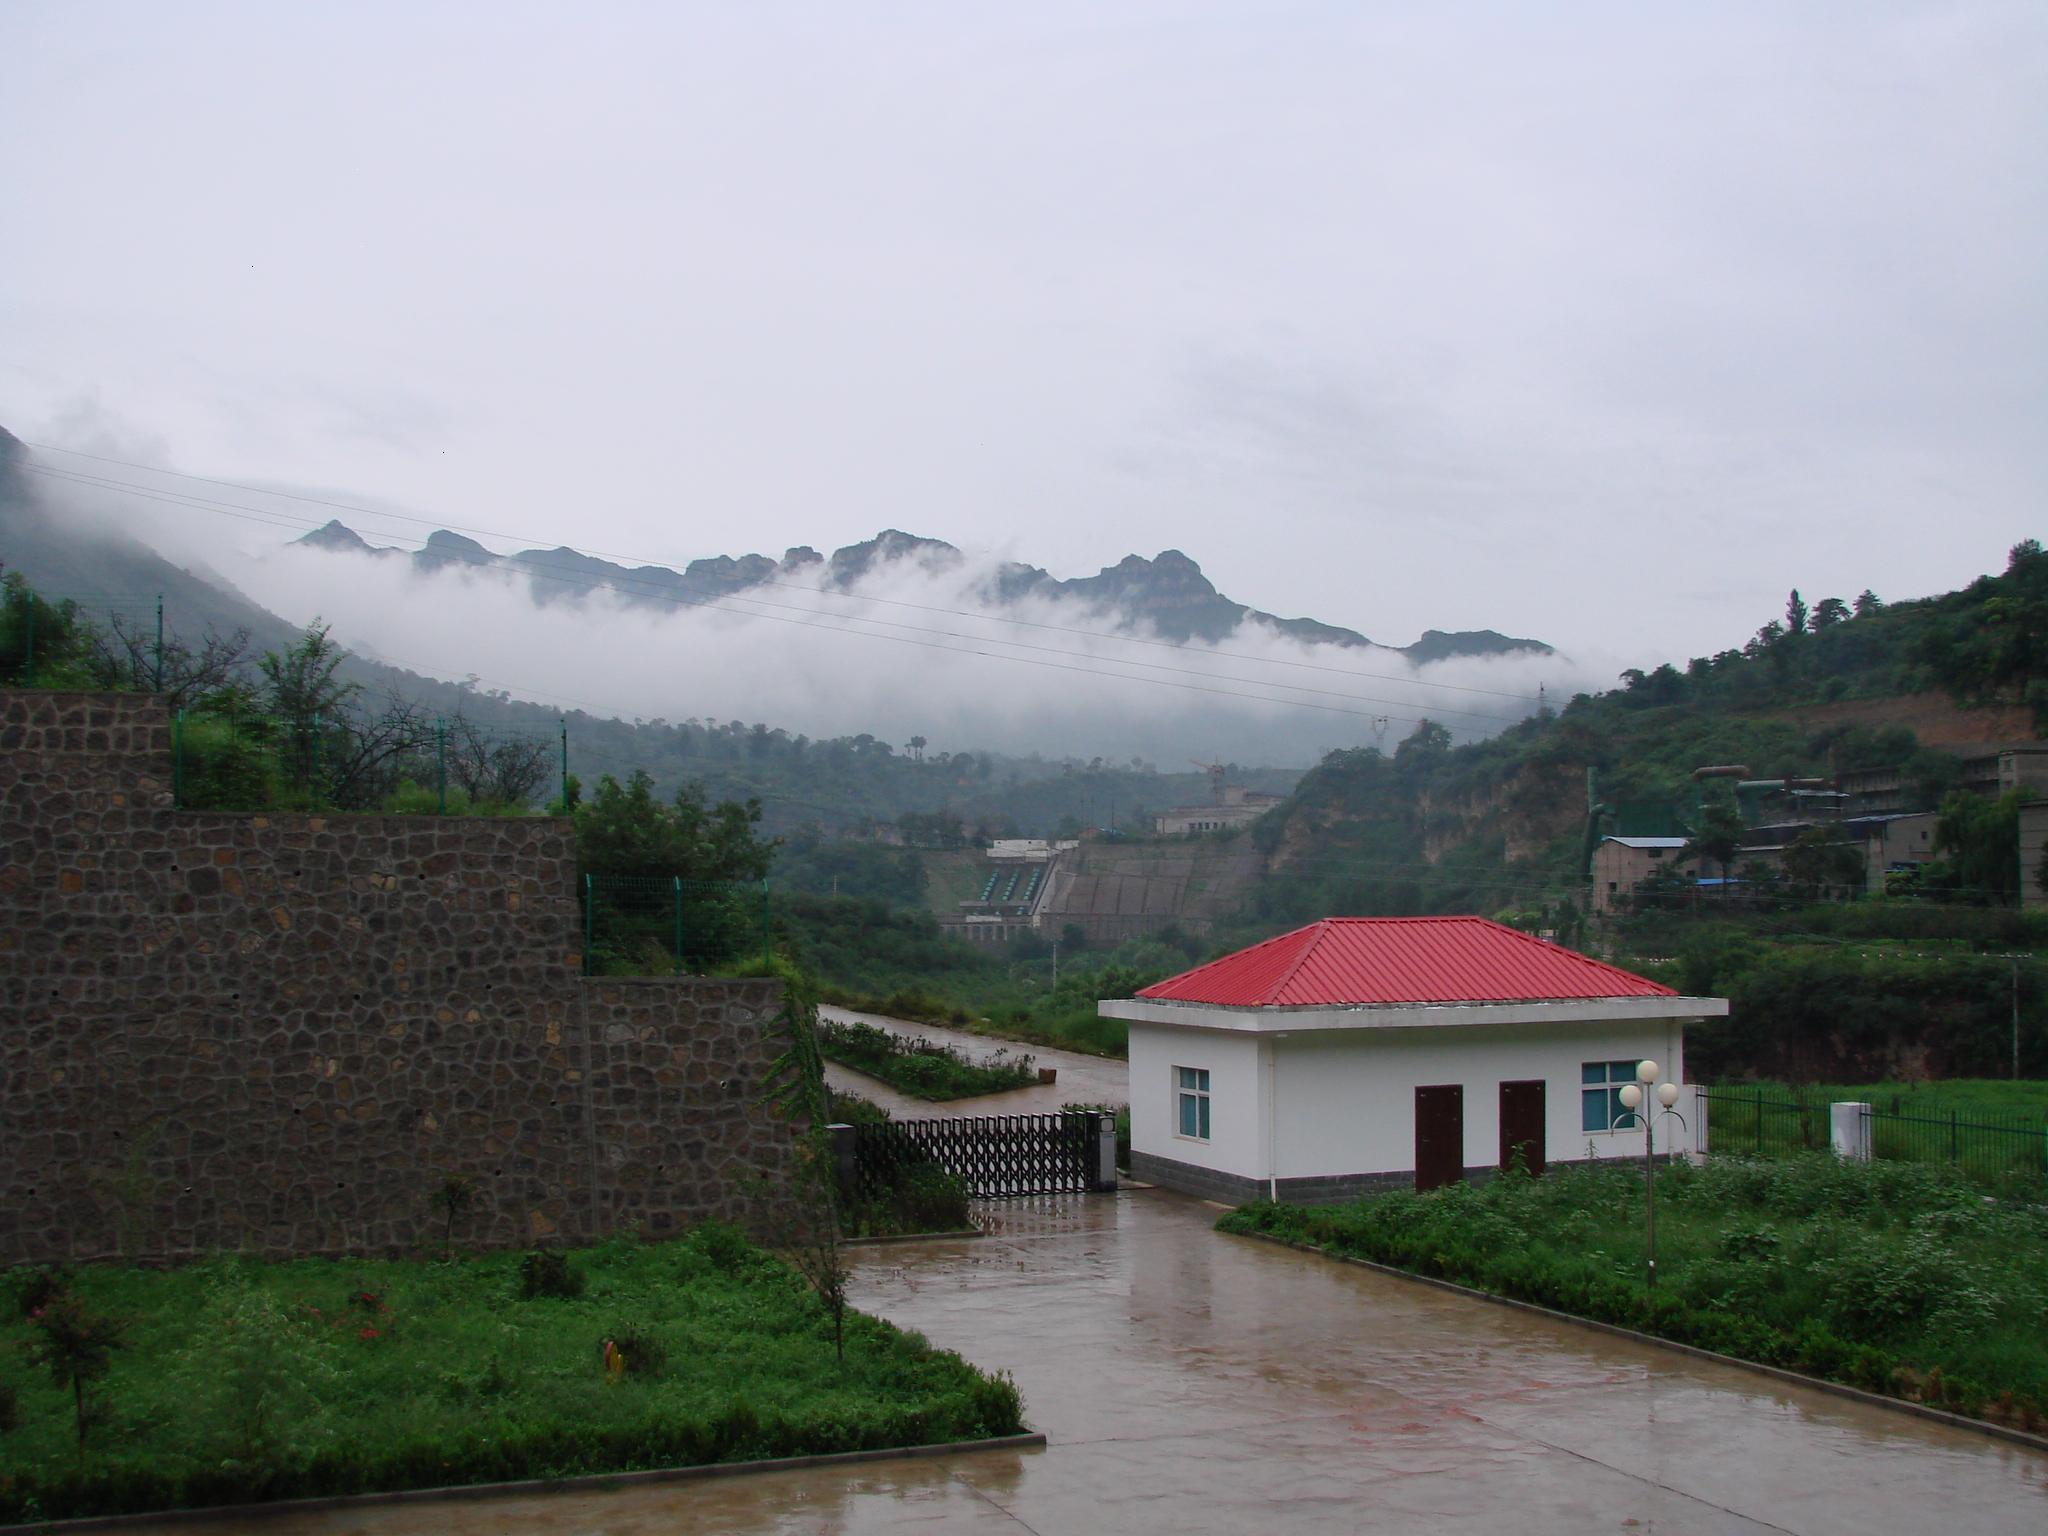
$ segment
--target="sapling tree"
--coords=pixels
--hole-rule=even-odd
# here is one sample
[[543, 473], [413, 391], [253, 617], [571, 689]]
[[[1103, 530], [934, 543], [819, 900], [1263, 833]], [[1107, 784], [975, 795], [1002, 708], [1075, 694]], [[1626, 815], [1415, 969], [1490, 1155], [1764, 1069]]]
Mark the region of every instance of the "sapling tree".
[[87, 1386], [107, 1373], [113, 1351], [124, 1343], [125, 1325], [113, 1318], [91, 1312], [76, 1291], [65, 1289], [55, 1292], [28, 1318], [35, 1333], [31, 1352], [59, 1383], [67, 1385], [73, 1390], [78, 1441], [82, 1447], [94, 1415], [87, 1410]]
[[831, 1097], [825, 1083], [818, 1038], [816, 986], [809, 977], [793, 967], [778, 967], [785, 983], [784, 1023], [788, 1045], [768, 1070], [767, 1106], [799, 1127], [787, 1197], [773, 1201], [770, 1208], [782, 1211], [778, 1244], [808, 1284], [830, 1321], [836, 1359], [843, 1365], [848, 1274], [839, 1245], [843, 1224], [835, 1155], [830, 1134]]
[[466, 794], [472, 804], [495, 804], [517, 807], [528, 805], [549, 779], [555, 750], [551, 742], [538, 738], [493, 741], [468, 717], [458, 714], [445, 721], [444, 749], [448, 778]]
[[445, 1178], [436, 1188], [430, 1197], [430, 1202], [434, 1209], [444, 1217], [444, 1256], [453, 1259], [452, 1241], [453, 1227], [458, 1219], [468, 1213], [474, 1205], [475, 1191], [474, 1180], [467, 1176], [457, 1175]]

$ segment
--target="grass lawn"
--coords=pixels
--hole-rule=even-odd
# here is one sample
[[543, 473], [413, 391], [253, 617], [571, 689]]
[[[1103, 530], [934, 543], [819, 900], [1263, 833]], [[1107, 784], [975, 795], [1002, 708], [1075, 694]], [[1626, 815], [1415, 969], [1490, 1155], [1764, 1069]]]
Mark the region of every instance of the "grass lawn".
[[1844, 1164], [1824, 1154], [1763, 1159], [1715, 1158], [1700, 1168], [1675, 1163], [1657, 1177], [1658, 1289], [1644, 1287], [1643, 1175], [1640, 1164], [1557, 1168], [1540, 1178], [1504, 1177], [1480, 1187], [1458, 1185], [1424, 1195], [1394, 1194], [1336, 1208], [1249, 1205], [1222, 1218], [1221, 1231], [1271, 1236], [1454, 1281], [1743, 1358], [1785, 1367], [2031, 1430], [2048, 1430], [2048, 1210], [2040, 1183], [1995, 1202], [1963, 1174], [1943, 1167], [1900, 1163]]
[[[0, 1523], [315, 1495], [567, 1475], [973, 1439], [1018, 1431], [1022, 1408], [1014, 1387], [878, 1319], [848, 1313], [844, 1361], [836, 1359], [829, 1316], [793, 1268], [711, 1223], [682, 1240], [654, 1245], [621, 1238], [567, 1256], [585, 1285], [573, 1298], [522, 1295], [522, 1254], [462, 1255], [453, 1260], [267, 1262], [225, 1258], [167, 1272], [101, 1265], [78, 1270], [72, 1287], [88, 1309], [126, 1324], [105, 1376], [85, 1388], [90, 1430], [80, 1447], [72, 1390], [33, 1365], [28, 1347], [39, 1332], [18, 1302], [33, 1273], [17, 1271], [0, 1320], [0, 1398], [13, 1388], [17, 1425], [0, 1431]], [[624, 1367], [607, 1370], [604, 1340], [620, 1344]]]
[[820, 1051], [826, 1058], [879, 1078], [911, 1096], [935, 1102], [1004, 1091], [1036, 1083], [1037, 1075], [1032, 1057], [999, 1051], [986, 1063], [974, 1062], [953, 1048], [927, 1040], [904, 1037], [865, 1023], [821, 1021], [817, 1028]]

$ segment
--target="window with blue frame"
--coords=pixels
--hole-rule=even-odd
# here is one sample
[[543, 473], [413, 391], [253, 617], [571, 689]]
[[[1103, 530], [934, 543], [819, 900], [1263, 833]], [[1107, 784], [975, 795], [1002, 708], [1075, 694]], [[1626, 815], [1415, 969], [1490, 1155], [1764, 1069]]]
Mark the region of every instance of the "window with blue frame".
[[1175, 1066], [1178, 1135], [1207, 1142], [1210, 1138], [1210, 1075], [1209, 1070]]
[[[1625, 1061], [1586, 1063], [1582, 1065], [1582, 1130], [1586, 1132], [1605, 1132], [1615, 1128], [1615, 1122], [1625, 1112], [1618, 1095], [1620, 1088], [1636, 1079], [1637, 1061]], [[1637, 1123], [1632, 1117], [1625, 1128], [1634, 1128]]]

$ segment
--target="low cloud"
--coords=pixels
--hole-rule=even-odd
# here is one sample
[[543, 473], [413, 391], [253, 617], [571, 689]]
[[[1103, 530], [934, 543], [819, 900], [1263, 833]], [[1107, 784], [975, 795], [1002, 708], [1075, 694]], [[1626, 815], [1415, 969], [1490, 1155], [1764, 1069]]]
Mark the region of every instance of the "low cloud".
[[[321, 619], [351, 651], [416, 673], [477, 684], [552, 708], [634, 719], [757, 721], [815, 738], [867, 733], [898, 743], [921, 734], [932, 751], [992, 751], [1179, 765], [1191, 758], [1222, 758], [1249, 765], [1305, 766], [1333, 747], [1398, 744], [1425, 716], [1448, 726], [1459, 740], [1479, 740], [1577, 691], [1607, 686], [1621, 661], [1523, 653], [1412, 665], [1398, 650], [1311, 645], [1249, 620], [1218, 644], [1166, 642], [1151, 628], [1121, 629], [1125, 615], [1075, 599], [1031, 593], [992, 618], [987, 594], [1004, 560], [1001, 553], [880, 558], [847, 591], [820, 589], [821, 566], [800, 567], [716, 602], [651, 604], [618, 590], [547, 578], [537, 565], [448, 565], [426, 571], [409, 558], [426, 529], [400, 512], [350, 497], [349, 521], [385, 553], [330, 551], [292, 543], [325, 509], [244, 487], [217, 489], [128, 469], [121, 490], [70, 479], [39, 479], [48, 512], [64, 522], [131, 535], [299, 625]], [[89, 465], [59, 459], [61, 473], [92, 473]]]
[[1468, 657], [1415, 668], [1396, 652], [1307, 645], [1248, 622], [1220, 644], [1163, 645], [1152, 630], [1113, 634], [1119, 615], [1069, 600], [1028, 599], [999, 619], [975, 616], [995, 564], [970, 558], [939, 566], [910, 557], [881, 561], [848, 592], [823, 591], [792, 576], [709, 604], [649, 606], [610, 590], [541, 585], [556, 600], [537, 605], [525, 570], [450, 566], [424, 573], [402, 556], [275, 548], [229, 568], [240, 587], [298, 622], [320, 615], [360, 654], [442, 677], [471, 676], [523, 698], [630, 718], [757, 720], [816, 737], [868, 732], [896, 742], [922, 734], [938, 749], [1166, 761], [1215, 755], [1246, 763], [1304, 765], [1330, 747], [1397, 742], [1426, 715], [1475, 740], [1535, 711], [1540, 686], [1557, 702], [1587, 682], [1580, 666], [1559, 656]]

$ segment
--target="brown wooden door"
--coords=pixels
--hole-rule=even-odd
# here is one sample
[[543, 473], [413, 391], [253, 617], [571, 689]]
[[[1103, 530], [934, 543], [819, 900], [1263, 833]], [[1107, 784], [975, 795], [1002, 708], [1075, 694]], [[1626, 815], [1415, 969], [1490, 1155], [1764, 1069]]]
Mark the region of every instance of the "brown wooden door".
[[1419, 1192], [1462, 1180], [1463, 1173], [1464, 1132], [1462, 1085], [1419, 1086], [1415, 1091], [1416, 1150], [1415, 1155], [1416, 1187]]
[[1542, 1175], [1545, 1166], [1544, 1153], [1546, 1138], [1545, 1107], [1545, 1082], [1541, 1080], [1505, 1081], [1499, 1084], [1499, 1167], [1504, 1170], [1510, 1167], [1518, 1151], [1523, 1165], [1531, 1175]]

